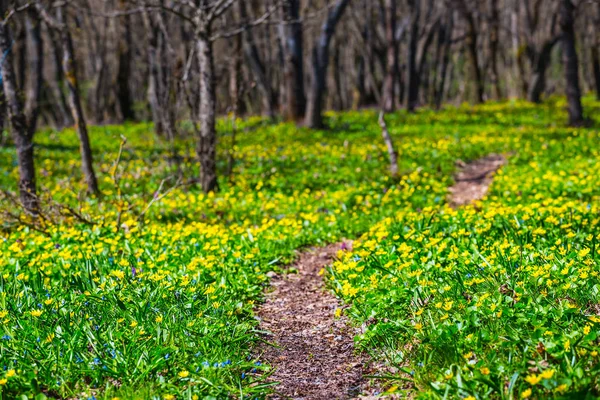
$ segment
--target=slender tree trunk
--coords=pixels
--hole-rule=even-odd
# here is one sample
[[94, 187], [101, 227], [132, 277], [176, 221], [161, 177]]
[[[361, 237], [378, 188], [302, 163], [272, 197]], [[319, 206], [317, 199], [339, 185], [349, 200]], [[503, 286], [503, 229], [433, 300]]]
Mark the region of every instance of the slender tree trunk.
[[492, 89], [492, 95], [494, 99], [499, 99], [503, 97], [499, 81], [498, 58], [499, 37], [500, 29], [500, 18], [497, 0], [488, 0], [488, 6], [490, 14], [489, 21], [489, 47], [490, 57], [489, 62], [490, 74], [490, 78]]
[[[122, 31], [119, 38], [118, 45], [118, 52], [117, 97], [120, 114], [123, 120], [133, 120], [135, 117], [133, 109], [132, 98], [130, 89], [131, 71], [132, 48], [131, 25], [131, 16], [125, 15], [122, 20]], [[120, 9], [124, 10], [126, 7], [126, 0], [119, 0]]]
[[305, 112], [306, 108], [306, 98], [304, 86], [303, 47], [302, 23], [300, 20], [300, 0], [285, 0], [282, 7], [283, 17], [283, 24], [281, 28], [281, 32], [284, 54], [284, 63], [283, 72], [285, 100], [283, 114], [286, 119], [297, 121], [301, 119]]
[[395, 90], [399, 72], [398, 61], [398, 42], [396, 39], [396, 31], [397, 19], [396, 15], [397, 9], [397, 0], [385, 0], [384, 6], [385, 10], [385, 26], [386, 48], [386, 73], [382, 93], [382, 107], [385, 112], [392, 112], [396, 107]]
[[575, 8], [571, 0], [561, 0], [559, 15], [560, 17], [559, 22], [562, 33], [562, 58], [564, 67], [566, 84], [566, 91], [568, 104], [569, 120], [569, 125], [581, 125], [584, 121], [579, 79], [578, 60], [575, 41], [574, 18], [574, 12]]
[[216, 165], [216, 128], [215, 124], [216, 112], [216, 105], [214, 67], [214, 58], [212, 42], [210, 40], [210, 31], [205, 27], [203, 31], [197, 33], [197, 54], [199, 63], [200, 77], [200, 134], [197, 145], [197, 153], [201, 164], [200, 179], [201, 187], [205, 193], [218, 190], [217, 172]]
[[61, 120], [59, 123], [59, 127], [65, 127], [73, 125], [73, 121], [64, 91], [64, 75], [62, 67], [62, 53], [56, 31], [52, 29], [48, 29], [50, 40], [54, 71], [54, 80], [47, 83], [51, 86], [51, 88], [56, 100], [56, 105], [60, 112]]
[[407, 109], [410, 113], [414, 111], [418, 103], [419, 79], [419, 73], [417, 63], [417, 56], [419, 36], [420, 4], [420, 0], [411, 0], [409, 3], [411, 11], [411, 18], [407, 58], [407, 81], [408, 87], [407, 89], [406, 104]]
[[35, 10], [28, 10], [26, 18], [26, 25], [28, 44], [27, 48], [28, 52], [29, 77], [28, 82], [29, 82], [26, 99], [25, 108], [25, 113], [30, 136], [33, 137], [34, 133], [36, 129], [39, 112], [39, 106], [43, 82], [44, 56], [41, 32], [41, 22], [37, 17]]
[[99, 192], [97, 181], [93, 166], [93, 159], [86, 122], [84, 116], [79, 93], [79, 86], [77, 76], [77, 69], [72, 40], [64, 10], [60, 7], [58, 10], [58, 20], [62, 25], [61, 34], [63, 45], [63, 71], [66, 78], [67, 86], [69, 94], [69, 103], [80, 143], [80, 153], [82, 165], [82, 171], [87, 187], [89, 194], [98, 194]]
[[234, 51], [231, 58], [229, 69], [229, 94], [231, 105], [231, 111], [237, 116], [244, 113], [241, 95], [241, 59], [240, 55], [242, 50], [242, 39], [240, 35], [236, 35], [233, 39], [232, 47]]
[[479, 62], [478, 53], [478, 39], [475, 21], [473, 13], [469, 10], [465, 0], [454, 0], [454, 4], [465, 20], [466, 22], [466, 31], [465, 44], [469, 63], [470, 81], [475, 85], [474, 102], [477, 103], [482, 103], [484, 100], [484, 89], [483, 78]]
[[558, 41], [560, 37], [556, 37], [549, 40], [543, 44], [539, 54], [538, 53], [533, 66], [533, 74], [529, 84], [528, 97], [529, 101], [536, 103], [541, 103], [541, 96], [545, 90], [546, 78], [546, 72], [551, 60], [551, 53], [554, 46]]
[[[9, 30], [5, 21], [0, 20], [0, 48], [4, 61], [1, 66], [3, 87], [6, 98], [6, 107], [11, 127], [11, 131], [16, 150], [19, 169], [19, 191], [21, 204], [27, 212], [33, 215], [38, 215], [39, 203], [36, 190], [36, 180], [34, 162], [34, 149], [31, 131], [28, 127], [26, 117], [23, 110], [23, 106], [18, 91], [11, 53], [12, 43]], [[7, 12], [6, 7], [3, 2], [0, 6], [0, 16], [4, 16]]]
[[390, 172], [393, 178], [397, 177], [398, 173], [398, 169], [397, 154], [394, 147], [393, 141], [389, 133], [385, 119], [385, 112], [381, 111], [379, 115], [379, 124], [382, 131], [382, 136], [387, 148], [388, 155], [390, 162]]
[[443, 41], [441, 52], [442, 52], [440, 69], [439, 70], [439, 76], [440, 80], [439, 84], [436, 88], [435, 99], [435, 107], [439, 109], [441, 107], [444, 97], [448, 68], [450, 61], [450, 52], [451, 48], [454, 18], [451, 11], [448, 16], [448, 22], [443, 26], [443, 30], [440, 34], [440, 41]]
[[[273, 118], [275, 114], [274, 109], [274, 98], [270, 80], [269, 80], [265, 66], [261, 59], [260, 54], [255, 42], [253, 33], [251, 29], [247, 29], [243, 32], [244, 44], [244, 51], [251, 70], [256, 80], [258, 87], [262, 94], [263, 110], [269, 118]], [[243, 25], [248, 22], [248, 14], [245, 2], [243, 1], [237, 1], [238, 12]]]
[[324, 95], [327, 89], [326, 80], [329, 61], [329, 50], [331, 39], [335, 31], [336, 26], [341, 18], [342, 14], [349, 4], [350, 0], [338, 0], [334, 6], [328, 13], [327, 18], [322, 27], [321, 33], [313, 48], [312, 71], [312, 80], [310, 88], [310, 95], [305, 120], [305, 124], [311, 128], [323, 128], [323, 120], [322, 116]]
[[597, 100], [600, 100], [600, 36], [600, 32], [598, 28], [600, 25], [600, 4], [596, 4], [596, 15], [594, 19], [595, 23], [592, 27], [594, 34], [594, 39], [591, 53], [593, 74]]

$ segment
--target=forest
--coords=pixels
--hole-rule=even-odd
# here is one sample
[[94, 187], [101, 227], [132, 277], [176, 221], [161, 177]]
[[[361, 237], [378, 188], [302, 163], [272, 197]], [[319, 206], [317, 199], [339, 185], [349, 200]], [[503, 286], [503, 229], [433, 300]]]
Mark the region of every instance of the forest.
[[0, 0], [0, 399], [401, 399], [590, 399], [600, 397], [600, 193], [600, 0]]

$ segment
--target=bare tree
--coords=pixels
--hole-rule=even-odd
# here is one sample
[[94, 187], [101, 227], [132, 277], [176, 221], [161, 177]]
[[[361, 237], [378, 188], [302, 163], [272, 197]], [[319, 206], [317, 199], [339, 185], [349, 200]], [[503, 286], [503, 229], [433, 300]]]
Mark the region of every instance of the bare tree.
[[16, 147], [19, 170], [19, 191], [21, 204], [27, 212], [34, 215], [38, 215], [39, 205], [36, 189], [36, 176], [34, 162], [33, 130], [29, 126], [18, 90], [11, 52], [13, 43], [8, 25], [9, 20], [5, 17], [15, 10], [8, 7], [6, 2], [0, 2], [0, 38], [0, 51], [2, 52], [3, 60], [1, 67], [3, 88], [6, 100], [7, 112], [11, 127], [11, 134]]
[[398, 60], [398, 43], [396, 35], [397, 7], [397, 0], [384, 0], [385, 14], [385, 24], [386, 50], [386, 72], [382, 94], [382, 107], [385, 112], [392, 112], [396, 106], [395, 90], [399, 73]]
[[327, 71], [329, 63], [329, 51], [330, 43], [336, 27], [351, 0], [338, 0], [333, 7], [329, 10], [325, 21], [322, 27], [320, 35], [313, 48], [312, 65], [312, 79], [310, 87], [310, 93], [305, 122], [308, 127], [315, 128], [323, 128], [323, 116], [322, 118], [324, 96], [327, 86]]
[[283, 113], [285, 118], [289, 120], [298, 120], [304, 115], [306, 108], [306, 97], [304, 87], [303, 46], [303, 40], [302, 23], [300, 20], [300, 0], [283, 0], [282, 13], [282, 22], [280, 25], [280, 36], [282, 44], [284, 58], [283, 73], [283, 90], [285, 97], [285, 101], [283, 104]]
[[581, 125], [584, 121], [582, 104], [581, 103], [581, 93], [579, 79], [579, 70], [578, 59], [575, 42], [575, 32], [574, 27], [575, 19], [574, 15], [575, 7], [571, 0], [561, 0], [559, 12], [559, 22], [562, 33], [562, 57], [564, 68], [569, 117], [569, 125]]
[[79, 92], [79, 85], [77, 77], [77, 67], [72, 40], [65, 11], [62, 6], [57, 9], [57, 24], [60, 28], [60, 33], [63, 45], [63, 60], [62, 64], [69, 94], [69, 104], [77, 132], [80, 144], [80, 150], [82, 173], [87, 186], [88, 192], [92, 194], [99, 194], [98, 184], [93, 166], [93, 159], [86, 121], [84, 115]]

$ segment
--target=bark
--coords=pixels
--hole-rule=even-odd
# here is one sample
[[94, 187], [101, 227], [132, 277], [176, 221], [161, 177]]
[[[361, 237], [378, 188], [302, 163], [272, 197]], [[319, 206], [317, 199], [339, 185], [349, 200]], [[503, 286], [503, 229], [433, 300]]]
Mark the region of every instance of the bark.
[[390, 172], [393, 178], [397, 177], [398, 173], [398, 169], [397, 154], [394, 147], [392, 138], [389, 133], [385, 119], [385, 112], [381, 111], [379, 115], [379, 124], [381, 128], [384, 141], [385, 142], [390, 162]]
[[454, 25], [454, 19], [453, 14], [451, 11], [447, 17], [447, 22], [440, 24], [439, 42], [438, 49], [441, 54], [440, 57], [439, 74], [439, 84], [436, 84], [434, 88], [434, 106], [439, 109], [441, 106], [443, 101], [444, 89], [446, 85], [448, 67], [450, 62], [450, 53], [452, 41], [452, 36]]
[[465, 44], [469, 66], [470, 80], [475, 87], [474, 100], [475, 103], [480, 103], [484, 101], [484, 89], [483, 78], [480, 66], [478, 54], [478, 38], [475, 17], [468, 7], [464, 0], [453, 0], [453, 3], [457, 10], [462, 16], [466, 23], [466, 29]]
[[578, 60], [575, 41], [574, 18], [574, 12], [575, 8], [571, 0], [561, 0], [559, 15], [559, 23], [562, 33], [562, 58], [564, 69], [566, 84], [566, 92], [568, 105], [569, 119], [569, 124], [573, 126], [576, 125], [581, 125], [584, 121], [579, 79]]
[[215, 80], [213, 44], [210, 40], [210, 30], [205, 26], [202, 32], [197, 33], [197, 52], [200, 74], [200, 134], [197, 145], [197, 153], [201, 164], [200, 179], [201, 187], [205, 193], [218, 190], [218, 186], [216, 164], [216, 128], [215, 124], [216, 112]]
[[546, 72], [551, 60], [551, 53], [554, 46], [559, 40], [558, 36], [547, 41], [543, 44], [541, 49], [534, 62], [531, 81], [528, 92], [528, 100], [535, 103], [541, 103], [541, 96], [545, 90], [546, 80]]
[[231, 58], [229, 69], [229, 94], [231, 106], [231, 110], [234, 114], [236, 116], [243, 114], [244, 110], [241, 94], [241, 58], [240, 56], [242, 48], [242, 40], [239, 35], [233, 38], [233, 45], [234, 53]]
[[[255, 42], [253, 33], [251, 29], [247, 29], [243, 31], [244, 45], [244, 51], [245, 55], [258, 86], [262, 94], [263, 110], [269, 118], [273, 118], [275, 114], [274, 109], [274, 100], [273, 93], [270, 82], [268, 78], [265, 66], [261, 59], [259, 50]], [[246, 7], [245, 1], [237, 1], [238, 11], [242, 24], [246, 24], [248, 21], [248, 13]]]
[[420, 0], [411, 0], [409, 3], [411, 10], [411, 20], [407, 58], [407, 82], [408, 86], [406, 100], [406, 107], [409, 112], [414, 112], [418, 102], [419, 78], [419, 72], [417, 64], [417, 56], [419, 36], [420, 4]]
[[[34, 162], [34, 148], [32, 140], [32, 133], [27, 124], [27, 120], [24, 112], [24, 108], [19, 95], [18, 90], [11, 52], [12, 43], [8, 26], [2, 21], [0, 21], [0, 48], [4, 61], [1, 66], [3, 87], [6, 100], [6, 108], [11, 127], [11, 134], [16, 148], [19, 171], [19, 194], [21, 203], [25, 211], [33, 215], [38, 215], [39, 205], [36, 189], [36, 180]], [[0, 15], [4, 16], [7, 12], [5, 4], [0, 4]]]
[[490, 78], [492, 89], [492, 98], [499, 99], [503, 97], [499, 81], [498, 58], [499, 37], [500, 29], [500, 19], [498, 5], [498, 0], [488, 0], [488, 6], [490, 14], [489, 21], [489, 49], [490, 57], [489, 61], [490, 73]]
[[282, 39], [284, 60], [283, 69], [283, 73], [285, 100], [283, 108], [283, 114], [285, 119], [299, 121], [305, 113], [306, 107], [306, 98], [304, 86], [303, 49], [302, 23], [300, 20], [300, 0], [285, 0], [282, 7], [283, 21], [280, 31], [280, 35]]
[[25, 108], [25, 112], [30, 136], [32, 137], [36, 129], [39, 112], [39, 106], [42, 89], [43, 81], [44, 56], [41, 32], [41, 22], [37, 17], [35, 10], [28, 10], [26, 18], [27, 44], [29, 72], [28, 85]]
[[149, 72], [148, 90], [147, 95], [155, 131], [158, 136], [163, 136], [165, 132], [165, 127], [163, 123], [162, 110], [160, 102], [162, 85], [161, 81], [159, 47], [160, 37], [163, 33], [157, 26], [150, 15], [147, 12], [143, 14], [147, 44], [147, 56]]
[[384, 83], [382, 91], [382, 107], [385, 112], [392, 112], [396, 107], [395, 90], [399, 72], [398, 61], [398, 51], [399, 45], [396, 39], [397, 11], [397, 0], [385, 0], [385, 26], [386, 48], [386, 74], [384, 79]]
[[59, 23], [62, 25], [61, 32], [61, 37], [63, 45], [63, 70], [66, 80], [68, 90], [69, 104], [74, 121], [80, 143], [80, 150], [82, 174], [86, 183], [89, 194], [99, 194], [98, 184], [93, 166], [93, 159], [86, 122], [83, 112], [79, 91], [79, 85], [77, 77], [77, 68], [72, 39], [67, 22], [65, 11], [60, 7], [57, 14]]
[[49, 35], [54, 71], [54, 79], [48, 82], [56, 100], [56, 106], [59, 110], [61, 119], [59, 123], [59, 127], [65, 127], [73, 125], [73, 121], [64, 91], [64, 75], [62, 67], [62, 53], [61, 48], [55, 29], [49, 29]]
[[323, 128], [323, 118], [322, 116], [324, 95], [327, 89], [326, 80], [329, 61], [329, 50], [331, 39], [335, 31], [335, 29], [350, 1], [351, 0], [338, 0], [336, 4], [330, 9], [318, 39], [313, 48], [312, 65], [312, 80], [310, 88], [310, 93], [305, 122], [306, 125], [311, 128]]
[[[129, 85], [131, 78], [132, 41], [131, 28], [131, 16], [125, 15], [122, 20], [122, 31], [119, 38], [118, 49], [117, 99], [122, 120], [133, 120], [135, 117], [133, 109], [132, 98]], [[120, 9], [125, 9], [126, 5], [124, 0], [119, 0]]]
[[594, 42], [591, 53], [593, 74], [597, 100], [600, 100], [600, 37], [600, 33], [598, 27], [600, 24], [600, 4], [596, 4], [596, 12], [595, 23], [592, 27], [594, 34]]

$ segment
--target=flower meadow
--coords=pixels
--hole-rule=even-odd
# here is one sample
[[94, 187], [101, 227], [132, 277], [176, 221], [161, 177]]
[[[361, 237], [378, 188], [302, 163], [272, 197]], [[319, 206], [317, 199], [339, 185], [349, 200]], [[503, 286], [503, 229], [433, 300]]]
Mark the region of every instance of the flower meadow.
[[[0, 228], [0, 390], [4, 398], [160, 398], [168, 399], [263, 398], [273, 389], [267, 381], [270, 370], [256, 349], [261, 337], [254, 313], [269, 282], [268, 273], [286, 268], [299, 248], [357, 238], [352, 251], [342, 252], [323, 277], [345, 304], [343, 312], [364, 329], [356, 339], [358, 347], [388, 366], [382, 384], [389, 393], [408, 393], [426, 398], [540, 398], [598, 394], [598, 338], [600, 315], [597, 258], [600, 239], [598, 129], [564, 127], [564, 100], [559, 97], [539, 106], [519, 101], [391, 114], [386, 117], [399, 154], [400, 178], [389, 178], [387, 156], [374, 110], [328, 114], [329, 131], [312, 131], [253, 118], [238, 122], [234, 138], [230, 119], [219, 121], [220, 192], [206, 195], [184, 180], [199, 174], [191, 136], [178, 139], [173, 147], [144, 124], [91, 128], [91, 137], [102, 196], [86, 199], [79, 169], [78, 145], [75, 131], [43, 131], [36, 134], [36, 157], [41, 195], [65, 214], [36, 224], [4, 220]], [[497, 173], [489, 195], [477, 204], [454, 210], [447, 206], [447, 192], [457, 160], [469, 161], [493, 152], [508, 154], [508, 165]], [[14, 149], [0, 148], [0, 186], [14, 191], [17, 174]], [[587, 98], [585, 105], [593, 116], [600, 104]], [[10, 199], [3, 199], [0, 208], [14, 214]]]

